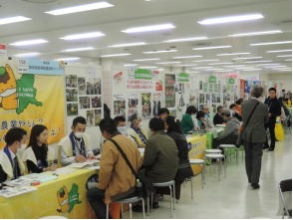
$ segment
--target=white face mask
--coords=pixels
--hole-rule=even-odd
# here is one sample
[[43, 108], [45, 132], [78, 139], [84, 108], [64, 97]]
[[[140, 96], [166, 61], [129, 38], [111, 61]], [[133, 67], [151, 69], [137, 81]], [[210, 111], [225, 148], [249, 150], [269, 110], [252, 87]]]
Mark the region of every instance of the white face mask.
[[123, 135], [128, 135], [127, 130], [127, 126], [119, 126], [121, 127], [117, 127], [117, 130]]
[[74, 136], [79, 139], [82, 138], [83, 138], [83, 134], [85, 133], [82, 132], [76, 132], [75, 131]]
[[25, 144], [21, 144], [21, 149], [25, 149], [27, 145]]

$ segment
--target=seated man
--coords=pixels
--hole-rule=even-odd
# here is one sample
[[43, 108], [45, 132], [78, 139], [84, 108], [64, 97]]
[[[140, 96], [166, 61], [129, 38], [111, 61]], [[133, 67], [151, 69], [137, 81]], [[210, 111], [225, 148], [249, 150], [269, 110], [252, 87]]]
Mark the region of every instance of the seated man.
[[213, 120], [213, 124], [216, 125], [220, 124], [224, 124], [224, 120], [222, 116], [223, 106], [218, 106], [217, 108], [217, 112], [214, 117]]
[[238, 135], [238, 132], [240, 128], [240, 122], [237, 118], [233, 117], [232, 118], [232, 114], [229, 109], [225, 109], [224, 111], [223, 109], [222, 115], [226, 123], [226, 124], [225, 128], [223, 132], [218, 138], [214, 139], [214, 145], [213, 143], [214, 148], [216, 148], [221, 144], [236, 144]]
[[114, 119], [114, 121], [118, 131], [119, 132], [123, 135], [127, 137], [135, 143], [137, 147], [137, 145], [135, 139], [131, 136], [129, 135], [125, 117], [121, 116], [116, 116]]
[[167, 109], [169, 108], [160, 108], [159, 112], [158, 113], [158, 117], [164, 121], [166, 121], [166, 119], [170, 114], [169, 110]]
[[242, 121], [242, 117], [240, 113], [237, 109], [236, 104], [231, 104], [230, 107], [229, 107], [232, 112], [232, 116], [236, 118], [240, 121]]
[[27, 132], [21, 128], [12, 128], [6, 133], [5, 138], [6, 146], [0, 152], [0, 163], [1, 167], [0, 171], [1, 181], [16, 179], [21, 176], [24, 175], [25, 171], [25, 166], [22, 161], [17, 152], [23, 145], [25, 145], [27, 137]]
[[[156, 183], [167, 182], [175, 179], [179, 164], [179, 159], [177, 146], [174, 140], [170, 137], [164, 132], [165, 126], [164, 128], [164, 123], [161, 119], [157, 118], [152, 118], [149, 123], [149, 127], [153, 134], [148, 140], [145, 149], [142, 168], [144, 170], [146, 177], [150, 179], [151, 182]], [[133, 210], [136, 211], [141, 211], [141, 208], [139, 206], [135, 206]], [[158, 203], [156, 200], [153, 207], [158, 207]]]
[[205, 114], [205, 118], [206, 126], [207, 129], [213, 128], [213, 126], [210, 120], [210, 114], [209, 107], [206, 105], [204, 105], [202, 109], [202, 110]]
[[131, 126], [129, 130], [128, 128], [128, 134], [134, 139], [137, 144], [138, 147], [140, 148], [144, 148], [147, 142], [147, 135], [145, 131], [141, 128], [141, 119], [136, 116], [130, 119], [131, 123]]
[[103, 137], [108, 140], [104, 144], [100, 162], [99, 178], [99, 182], [97, 187], [90, 189], [87, 194], [90, 203], [94, 210], [98, 219], [106, 219], [106, 204], [110, 203], [117, 195], [126, 196], [133, 192], [133, 189], [136, 183], [136, 178], [133, 174], [130, 168], [121, 154], [118, 149], [112, 141], [115, 141], [117, 144], [125, 154], [134, 170], [137, 172], [141, 164], [141, 157], [139, 152], [137, 148], [133, 142], [126, 137], [120, 134], [117, 130], [114, 120], [110, 119], [103, 119], [100, 123], [100, 129]]
[[64, 167], [64, 165], [68, 165], [74, 162], [83, 162], [87, 160], [87, 158], [89, 159], [93, 159], [94, 157], [94, 153], [93, 155], [92, 149], [89, 145], [89, 137], [85, 134], [86, 126], [86, 119], [80, 116], [76, 117], [73, 121], [72, 127], [72, 131], [69, 136], [63, 138], [59, 143], [61, 155], [61, 163]]

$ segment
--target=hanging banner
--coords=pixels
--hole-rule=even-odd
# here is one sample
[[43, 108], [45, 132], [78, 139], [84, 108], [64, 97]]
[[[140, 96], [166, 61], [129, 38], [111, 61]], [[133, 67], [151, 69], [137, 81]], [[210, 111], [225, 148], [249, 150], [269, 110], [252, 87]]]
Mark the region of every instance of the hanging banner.
[[175, 107], [176, 98], [175, 95], [175, 75], [171, 74], [166, 74], [165, 77], [165, 100], [166, 106], [167, 108], [174, 107]]
[[189, 74], [185, 73], [180, 73], [178, 77], [178, 81], [181, 82], [189, 82], [190, 81], [189, 77], [190, 78]]
[[150, 119], [151, 117], [151, 93], [141, 93], [141, 97], [142, 109], [142, 115], [143, 119]]
[[17, 127], [23, 127], [29, 134], [32, 127], [36, 124], [42, 124], [48, 127], [49, 133], [49, 138], [48, 140], [49, 144], [57, 142], [65, 135], [64, 130], [64, 111], [65, 107], [64, 92], [64, 76], [58, 76], [38, 75], [30, 74], [18, 74], [18, 66], [16, 62], [8, 61], [0, 63], [0, 145], [0, 149], [5, 146], [4, 137], [6, 133], [10, 128]]
[[64, 73], [64, 66], [62, 63], [62, 62], [53, 61], [49, 61], [33, 59], [18, 59], [18, 72], [21, 73], [26, 73], [42, 75], [63, 75]]

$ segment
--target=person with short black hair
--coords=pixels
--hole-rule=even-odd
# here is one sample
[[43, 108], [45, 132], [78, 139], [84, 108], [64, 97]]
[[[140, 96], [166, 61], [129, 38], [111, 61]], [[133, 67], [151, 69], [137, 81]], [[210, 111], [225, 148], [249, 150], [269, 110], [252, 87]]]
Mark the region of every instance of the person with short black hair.
[[213, 124], [215, 125], [220, 124], [224, 124], [224, 120], [221, 114], [223, 110], [223, 106], [218, 106], [217, 108], [217, 112], [214, 117], [213, 120]]
[[69, 135], [69, 136], [63, 138], [59, 143], [61, 154], [61, 164], [64, 165], [68, 165], [74, 162], [83, 162], [87, 160], [87, 158], [89, 159], [93, 159], [94, 155], [91, 147], [88, 135], [87, 136], [85, 132], [86, 130], [86, 125], [87, 123], [85, 118], [80, 116], [74, 118], [72, 125], [72, 131]]
[[26, 164], [28, 169], [28, 172], [35, 173], [39, 173], [47, 171], [53, 171], [57, 169], [57, 168], [56, 164], [48, 164], [48, 131], [47, 127], [43, 125], [37, 124], [38, 125], [34, 125], [31, 131], [29, 143], [23, 154], [22, 159]]
[[120, 196], [120, 199], [128, 196], [134, 192], [134, 188], [136, 184], [136, 178], [127, 164], [121, 153], [119, 152], [118, 147], [123, 151], [136, 173], [141, 165], [142, 159], [138, 150], [134, 143], [126, 137], [120, 134], [113, 119], [102, 119], [99, 125], [102, 135], [106, 140], [103, 145], [103, 150], [101, 155], [98, 186], [89, 190], [87, 194], [89, 201], [96, 214], [97, 218], [102, 219], [106, 218], [106, 204], [108, 204]]
[[232, 112], [232, 116], [235, 117], [240, 121], [242, 121], [242, 115], [241, 117], [240, 112], [238, 112], [237, 108], [235, 103], [231, 104], [229, 108]]
[[[142, 169], [144, 169], [146, 176], [154, 183], [168, 182], [169, 181], [174, 180], [177, 172], [179, 163], [178, 150], [175, 141], [164, 132], [165, 127], [164, 126], [164, 121], [158, 118], [152, 118], [149, 123], [149, 127], [153, 135], [150, 136], [146, 145], [143, 160]], [[154, 206], [157, 207], [157, 205]]]
[[6, 145], [0, 152], [0, 164], [5, 174], [0, 174], [1, 177], [2, 175], [2, 181], [5, 176], [6, 176], [6, 180], [9, 180], [16, 179], [21, 176], [25, 174], [26, 170], [25, 171], [25, 166], [22, 161], [19, 155], [18, 154], [18, 150], [24, 146], [26, 142], [27, 138], [27, 133], [24, 129], [16, 127], [17, 128], [12, 128], [6, 133], [5, 138]]
[[175, 141], [178, 151], [179, 163], [179, 167], [175, 177], [175, 189], [176, 199], [179, 200], [180, 198], [181, 188], [181, 184], [182, 184], [184, 180], [193, 176], [193, 171], [190, 165], [189, 160], [188, 153], [189, 149], [188, 148], [188, 144], [186, 138], [182, 132], [179, 125], [176, 122], [174, 117], [169, 115], [166, 119], [166, 126], [167, 134]]
[[164, 121], [166, 120], [166, 119], [170, 114], [169, 110], [167, 109], [169, 108], [160, 108], [158, 113], [158, 117]]
[[275, 140], [276, 142], [275, 135], [275, 130], [276, 118], [279, 116], [281, 116], [281, 105], [278, 100], [276, 96], [276, 89], [272, 87], [272, 88], [269, 89], [269, 96], [265, 103], [268, 107], [269, 115], [269, 119], [268, 123], [266, 127], [269, 129], [270, 137], [271, 142], [269, 147], [268, 141], [268, 137], [264, 147], [265, 148], [269, 148], [269, 151], [274, 151], [275, 147]]
[[194, 131], [196, 127], [194, 123], [193, 118], [197, 112], [197, 109], [193, 106], [189, 106], [186, 110], [186, 115], [185, 113], [182, 117], [181, 124], [181, 129], [184, 134], [189, 134], [187, 133]]

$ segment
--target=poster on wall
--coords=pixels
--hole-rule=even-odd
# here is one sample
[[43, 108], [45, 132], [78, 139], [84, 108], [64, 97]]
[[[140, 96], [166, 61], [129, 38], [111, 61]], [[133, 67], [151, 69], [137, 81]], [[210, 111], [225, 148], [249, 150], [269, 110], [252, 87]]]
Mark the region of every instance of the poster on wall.
[[125, 96], [122, 94], [114, 94], [113, 98], [114, 102], [114, 113], [113, 113], [115, 118], [115, 116], [121, 116], [126, 117], [126, 105]]
[[78, 94], [81, 95], [85, 95], [86, 93], [86, 81], [84, 77], [78, 77]]
[[171, 74], [166, 74], [165, 77], [165, 99], [166, 107], [169, 108], [175, 107], [176, 100], [175, 91], [175, 75]]
[[162, 94], [160, 93], [153, 93], [153, 102], [152, 113], [153, 117], [159, 116], [158, 115], [158, 113], [161, 107], [162, 99]]
[[240, 98], [244, 98], [245, 96], [245, 80], [241, 79], [240, 80]]
[[138, 115], [138, 107], [139, 95], [137, 94], [129, 94], [128, 97], [128, 115], [127, 113], [128, 117], [128, 121], [131, 121], [129, 120], [135, 116], [133, 115]]
[[143, 119], [150, 119], [151, 117], [151, 93], [141, 93], [141, 97], [142, 109], [142, 115]]
[[[0, 65], [0, 116], [1, 120], [0, 139], [0, 149], [5, 147], [4, 136], [9, 129], [15, 127], [21, 127], [28, 131], [28, 135], [32, 127], [36, 124], [42, 124], [48, 127], [49, 134], [48, 143], [50, 144], [58, 142], [65, 135], [64, 128], [65, 91], [64, 90], [64, 69], [59, 69], [54, 72], [54, 68], [60, 68], [59, 63], [57, 62], [41, 61], [38, 63], [31, 66], [28, 66], [26, 70], [22, 69], [23, 74], [19, 74], [19, 64], [14, 61], [2, 61]], [[42, 72], [43, 69], [48, 70], [52, 70], [51, 74], [43, 75]], [[30, 68], [38, 69], [41, 74], [31, 73]], [[22, 60], [23, 63], [31, 62], [27, 60]], [[10, 95], [3, 95], [8, 93]], [[30, 72], [26, 72], [27, 69]]]
[[86, 94], [89, 95], [100, 95], [101, 93], [101, 79], [97, 78], [88, 78], [86, 85]]
[[126, 86], [128, 90], [135, 90], [152, 91], [153, 89], [153, 83], [152, 79], [153, 79], [152, 73], [150, 70], [142, 69], [136, 69], [132, 72], [128, 72], [128, 78]]

